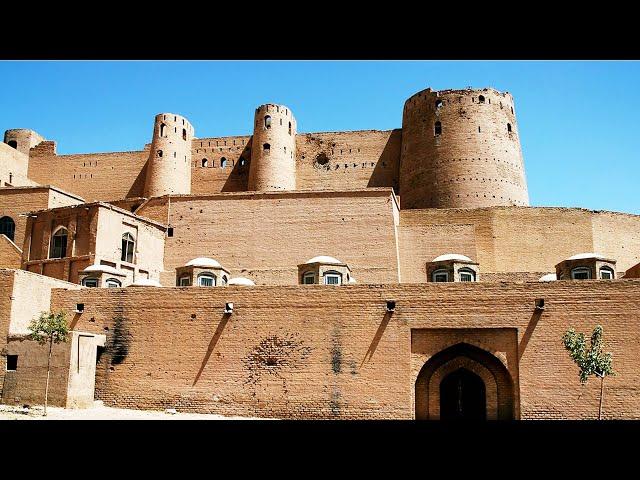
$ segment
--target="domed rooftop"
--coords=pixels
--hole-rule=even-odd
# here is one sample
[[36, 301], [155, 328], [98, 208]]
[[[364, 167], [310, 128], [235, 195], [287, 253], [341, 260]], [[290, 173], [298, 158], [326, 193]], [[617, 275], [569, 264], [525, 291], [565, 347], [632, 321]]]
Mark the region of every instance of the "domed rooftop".
[[549, 273], [539, 278], [539, 281], [544, 282], [555, 281], [557, 280], [557, 276], [556, 273]]
[[317, 256], [312, 258], [305, 262], [305, 263], [309, 264], [314, 263], [337, 264], [342, 264], [344, 263], [334, 257], [326, 256]]
[[157, 287], [161, 287], [161, 285], [158, 281], [149, 279], [142, 278], [137, 280], [129, 286], [146, 286]]
[[211, 258], [205, 257], [197, 257], [187, 262], [184, 266], [189, 266], [209, 268], [220, 268], [221, 264], [215, 260]]
[[458, 260], [472, 262], [472, 260], [468, 257], [464, 255], [452, 253], [447, 253], [449, 254], [444, 254], [437, 257], [432, 260], [434, 262], [450, 260]]
[[84, 269], [81, 273], [89, 273], [93, 272], [106, 273], [114, 275], [122, 276], [126, 276], [125, 273], [113, 267], [106, 265], [90, 265]]
[[251, 280], [247, 278], [243, 277], [234, 277], [236, 278], [232, 278], [228, 281], [228, 285], [234, 285], [251, 286], [255, 286], [255, 283]]
[[596, 253], [582, 253], [574, 255], [568, 258], [567, 260], [574, 260], [591, 258], [602, 259], [607, 259], [604, 256]]

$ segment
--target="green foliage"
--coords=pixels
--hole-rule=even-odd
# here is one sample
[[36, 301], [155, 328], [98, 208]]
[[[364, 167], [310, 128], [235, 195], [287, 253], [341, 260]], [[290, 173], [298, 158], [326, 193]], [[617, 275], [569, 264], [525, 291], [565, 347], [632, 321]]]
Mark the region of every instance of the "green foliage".
[[608, 352], [603, 354], [603, 342], [602, 338], [603, 330], [602, 326], [598, 325], [594, 329], [591, 336], [590, 347], [587, 349], [585, 337], [583, 333], [577, 333], [572, 328], [563, 335], [563, 342], [566, 350], [568, 350], [572, 359], [578, 366], [580, 370], [579, 374], [581, 383], [585, 383], [592, 374], [601, 377], [615, 374], [612, 368], [612, 354]]
[[32, 319], [28, 329], [31, 331], [30, 338], [42, 345], [52, 340], [56, 344], [67, 341], [69, 332], [66, 319], [65, 311], [61, 311], [57, 313], [49, 312], [42, 312], [39, 317]]

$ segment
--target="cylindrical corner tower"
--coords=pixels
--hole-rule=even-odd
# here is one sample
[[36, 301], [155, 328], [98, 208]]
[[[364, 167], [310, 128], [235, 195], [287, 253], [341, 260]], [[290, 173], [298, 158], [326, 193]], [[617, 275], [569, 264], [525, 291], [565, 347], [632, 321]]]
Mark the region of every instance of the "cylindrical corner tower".
[[405, 102], [403, 114], [400, 174], [400, 199], [402, 208], [472, 208], [505, 205], [528, 205], [529, 201], [524, 167], [512, 97], [508, 92], [503, 93], [488, 88], [481, 90], [474, 89], [433, 91], [429, 88], [414, 95]]
[[284, 105], [267, 104], [256, 108], [248, 185], [248, 189], [252, 191], [269, 191], [296, 190], [296, 144], [295, 140], [297, 129], [296, 121], [290, 109]]
[[169, 194], [191, 194], [191, 147], [194, 131], [188, 120], [182, 116], [170, 113], [162, 113], [155, 116], [154, 130], [147, 167], [144, 192], [145, 197], [159, 196]]
[[34, 131], [29, 129], [11, 129], [5, 131], [4, 138], [4, 143], [6, 143], [25, 155], [29, 156], [30, 149], [34, 147], [46, 139]]

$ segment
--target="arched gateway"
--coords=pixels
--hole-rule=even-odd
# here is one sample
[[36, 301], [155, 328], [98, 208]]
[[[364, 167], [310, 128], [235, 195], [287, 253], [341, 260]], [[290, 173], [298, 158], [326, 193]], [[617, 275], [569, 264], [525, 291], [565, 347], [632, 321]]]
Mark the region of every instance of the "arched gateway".
[[514, 419], [515, 408], [513, 381], [507, 369], [498, 358], [483, 349], [464, 343], [460, 343], [441, 351], [430, 358], [421, 369], [415, 384], [415, 419], [472, 420], [484, 419], [493, 420], [498, 419], [503, 420]]

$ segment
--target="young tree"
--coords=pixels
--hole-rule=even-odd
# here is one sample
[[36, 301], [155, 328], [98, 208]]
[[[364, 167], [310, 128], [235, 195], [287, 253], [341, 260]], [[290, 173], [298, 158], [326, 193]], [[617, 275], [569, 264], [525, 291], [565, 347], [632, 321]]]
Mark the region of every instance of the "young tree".
[[53, 344], [67, 341], [69, 331], [67, 325], [66, 316], [64, 310], [57, 313], [49, 312], [42, 312], [39, 317], [32, 320], [29, 326], [31, 333], [29, 338], [38, 342], [41, 345], [49, 344], [49, 350], [47, 368], [47, 375], [45, 392], [44, 415], [45, 417], [47, 414], [48, 394], [50, 374], [50, 368]]
[[603, 353], [603, 342], [602, 338], [603, 330], [602, 326], [598, 325], [594, 328], [591, 336], [590, 347], [587, 349], [584, 333], [576, 333], [573, 328], [569, 329], [563, 336], [563, 342], [573, 361], [578, 365], [580, 382], [585, 385], [590, 375], [595, 375], [601, 379], [599, 410], [598, 419], [602, 420], [602, 414], [604, 379], [606, 375], [616, 375], [612, 368], [612, 353]]

